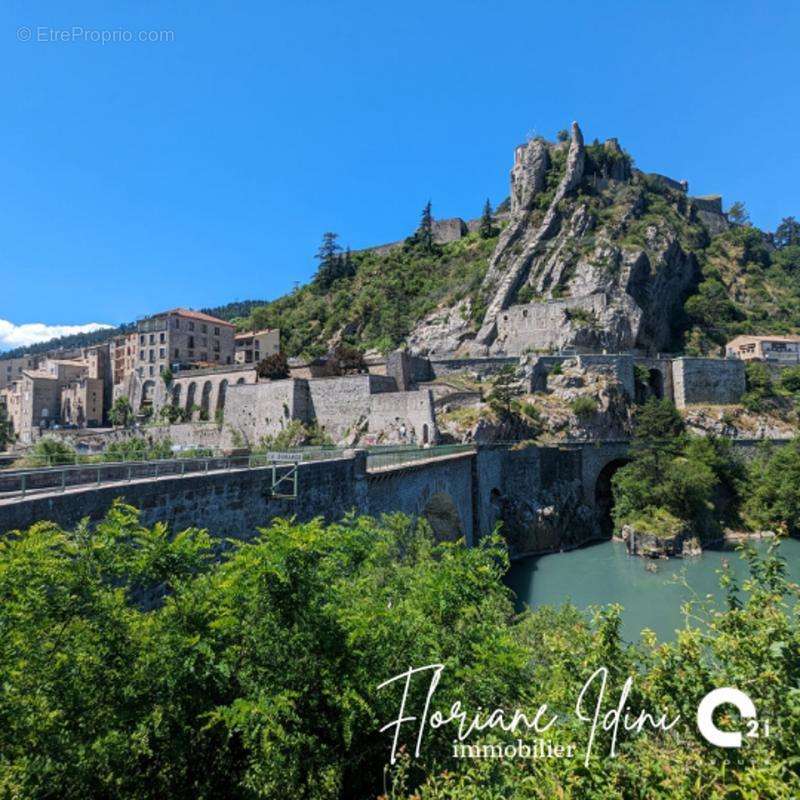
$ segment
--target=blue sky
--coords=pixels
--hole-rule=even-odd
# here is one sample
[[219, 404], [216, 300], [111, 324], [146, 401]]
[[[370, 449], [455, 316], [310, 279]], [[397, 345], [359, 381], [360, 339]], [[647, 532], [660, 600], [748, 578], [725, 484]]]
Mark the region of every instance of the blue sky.
[[[617, 136], [642, 169], [689, 180], [691, 192], [744, 200], [755, 223], [772, 230], [783, 215], [800, 215], [800, 87], [800, 4], [793, 2], [463, 2], [177, 2], [51, 3], [5, 1], [0, 12], [0, 165], [0, 349], [7, 325], [117, 323], [176, 304], [200, 308], [237, 299], [277, 297], [314, 273], [313, 254], [324, 230], [336, 230], [353, 249], [399, 238], [412, 230], [428, 197], [437, 216], [477, 216], [487, 195], [495, 203], [505, 198], [513, 147], [533, 131], [550, 137], [577, 118], [588, 139]], [[162, 42], [136, 42], [141, 31], [168, 31]], [[134, 37], [131, 42], [94, 42], [104, 31]]]

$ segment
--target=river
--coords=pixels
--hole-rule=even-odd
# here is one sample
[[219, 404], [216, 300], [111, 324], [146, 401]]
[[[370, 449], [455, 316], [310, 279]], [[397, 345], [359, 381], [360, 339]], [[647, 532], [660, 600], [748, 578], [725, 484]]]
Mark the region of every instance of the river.
[[[693, 597], [704, 598], [708, 593], [721, 598], [717, 571], [725, 558], [736, 574], [743, 578], [748, 574], [747, 564], [735, 550], [707, 550], [701, 556], [692, 558], [648, 561], [640, 557], [628, 557], [624, 543], [607, 541], [567, 552], [527, 558], [514, 562], [506, 578], [506, 584], [516, 593], [518, 608], [528, 605], [535, 607], [547, 604], [559, 605], [569, 600], [579, 608], [616, 602], [624, 607], [622, 634], [627, 641], [636, 640], [644, 627], [654, 630], [661, 640], [673, 639], [675, 630], [683, 626], [682, 603]], [[792, 580], [800, 582], [800, 540], [783, 539], [778, 552], [787, 562], [787, 572]], [[657, 572], [647, 572], [645, 563], [655, 564]], [[766, 541], [755, 542], [757, 548], [766, 549]]]

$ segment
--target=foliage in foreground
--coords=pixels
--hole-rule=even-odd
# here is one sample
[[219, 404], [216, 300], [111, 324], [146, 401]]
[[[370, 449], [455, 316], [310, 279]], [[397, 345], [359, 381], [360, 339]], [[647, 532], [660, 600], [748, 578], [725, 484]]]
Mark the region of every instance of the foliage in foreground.
[[[398, 799], [416, 790], [423, 798], [786, 798], [798, 795], [797, 741], [800, 734], [800, 638], [782, 563], [774, 554], [751, 559], [750, 595], [743, 605], [726, 575], [727, 606], [707, 613], [707, 625], [688, 621], [675, 642], [659, 645], [649, 633], [633, 646], [621, 642], [618, 608], [610, 607], [588, 619], [569, 606], [516, 615], [502, 577], [508, 561], [497, 537], [474, 549], [434, 542], [428, 526], [401, 516], [348, 518], [339, 524], [276, 522], [250, 543], [229, 543], [219, 553], [206, 533], [192, 529], [171, 537], [165, 527], [143, 528], [134, 509], [118, 504], [92, 532], [85, 525], [68, 532], [43, 522], [0, 543], [0, 797], [49, 798], [369, 798], [386, 791]], [[444, 712], [457, 699], [468, 709], [503, 707], [531, 711], [546, 701], [559, 715], [569, 712], [585, 679], [599, 666], [608, 666], [614, 699], [627, 675], [636, 675], [630, 706], [682, 714], [683, 722], [667, 734], [620, 734], [619, 758], [608, 758], [609, 736], [601, 732], [588, 768], [581, 757], [589, 729], [572, 717], [555, 728], [552, 739], [580, 744], [580, 758], [512, 762], [453, 760], [450, 730], [428, 732], [420, 758], [384, 772], [391, 739], [378, 728], [397, 716], [400, 688], [376, 690], [379, 683], [410, 668], [438, 662], [446, 666], [432, 705]], [[736, 685], [752, 696], [762, 717], [772, 720], [772, 735], [735, 752], [711, 748], [696, 736], [693, 716], [700, 696], [717, 685]], [[427, 685], [413, 682], [407, 708], [421, 710]], [[400, 741], [414, 749], [407, 731]]]

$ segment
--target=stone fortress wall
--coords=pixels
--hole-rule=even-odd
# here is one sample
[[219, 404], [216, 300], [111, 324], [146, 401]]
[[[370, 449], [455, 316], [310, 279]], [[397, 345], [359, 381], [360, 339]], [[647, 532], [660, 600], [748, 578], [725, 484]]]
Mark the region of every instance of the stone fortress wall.
[[500, 313], [497, 319], [497, 335], [495, 347], [510, 356], [522, 354], [526, 351], [546, 350], [559, 345], [560, 335], [571, 310], [577, 310], [599, 317], [605, 312], [607, 305], [607, 296], [601, 292], [581, 297], [513, 305]]
[[737, 359], [683, 358], [676, 359], [672, 362], [673, 390], [675, 406], [683, 408], [690, 404], [706, 403], [717, 404], [731, 404], [739, 402], [746, 389], [745, 376], [745, 362]]
[[721, 405], [738, 403], [746, 390], [745, 375], [745, 362], [737, 359], [722, 359], [683, 357], [678, 358], [637, 356], [632, 354], [570, 354], [533, 356], [529, 358], [527, 370], [530, 391], [545, 391], [547, 384], [547, 377], [556, 365], [574, 358], [582, 368], [599, 368], [611, 371], [631, 399], [637, 399], [636, 367], [645, 367], [648, 372], [648, 382], [646, 387], [653, 396], [670, 398], [679, 409], [692, 404], [717, 404]]
[[[182, 428], [208, 430], [204, 444], [226, 449], [238, 442], [240, 446], [256, 446], [262, 438], [276, 436], [293, 421], [316, 426], [337, 443], [358, 432], [377, 437], [384, 433], [392, 433], [397, 441], [411, 443], [431, 443], [436, 441], [436, 424], [432, 398], [429, 390], [399, 391], [395, 376], [363, 374], [326, 378], [289, 378], [285, 380], [233, 383], [221, 373], [214, 378], [203, 376], [199, 379], [181, 378], [184, 385], [191, 380], [198, 388], [212, 381], [212, 388], [207, 391], [211, 413], [207, 419], [214, 420], [214, 409], [221, 411], [221, 420], [203, 422], [198, 420], [186, 425], [164, 426], [162, 433], [180, 444]], [[165, 403], [176, 397], [188, 403], [190, 391], [175, 391]]]

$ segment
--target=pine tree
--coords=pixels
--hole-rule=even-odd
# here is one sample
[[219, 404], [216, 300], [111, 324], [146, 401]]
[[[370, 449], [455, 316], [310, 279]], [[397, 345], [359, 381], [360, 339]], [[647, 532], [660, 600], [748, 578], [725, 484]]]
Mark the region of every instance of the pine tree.
[[493, 382], [492, 389], [489, 395], [489, 402], [494, 411], [502, 417], [507, 418], [511, 416], [515, 401], [515, 397], [519, 394], [519, 387], [515, 369], [511, 366], [504, 366], [497, 374]]
[[745, 206], [741, 201], [737, 201], [732, 204], [727, 213], [729, 220], [736, 225], [747, 225], [750, 221], [749, 215]]
[[496, 233], [493, 222], [493, 217], [491, 204], [488, 198], [487, 199], [484, 206], [479, 228], [479, 236], [484, 239], [492, 238]]
[[793, 217], [783, 218], [775, 233], [774, 239], [777, 247], [781, 248], [800, 245], [800, 223]]
[[416, 242], [427, 252], [432, 252], [434, 248], [433, 233], [433, 227], [432, 206], [429, 200], [423, 210], [420, 225], [416, 234]]
[[335, 280], [340, 276], [341, 264], [341, 248], [337, 242], [338, 234], [331, 232], [324, 232], [323, 239], [315, 257], [319, 262], [319, 266], [315, 278], [322, 288], [326, 289], [330, 287]]

